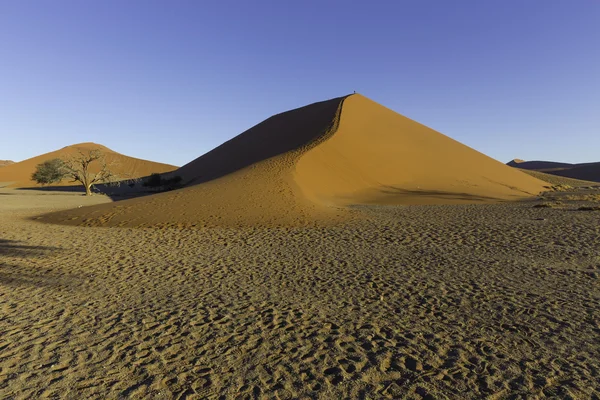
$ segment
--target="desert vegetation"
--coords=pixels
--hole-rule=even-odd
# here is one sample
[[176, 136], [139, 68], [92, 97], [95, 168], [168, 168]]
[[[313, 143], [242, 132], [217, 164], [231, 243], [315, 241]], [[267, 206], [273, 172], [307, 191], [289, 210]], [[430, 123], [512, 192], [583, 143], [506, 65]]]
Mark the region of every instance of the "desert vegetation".
[[143, 181], [142, 186], [158, 191], [164, 191], [173, 190], [182, 187], [182, 176], [174, 176], [169, 178], [165, 178], [157, 173], [153, 173], [147, 179]]
[[90, 150], [86, 152], [81, 151], [74, 155], [60, 159], [54, 159], [46, 161], [36, 166], [36, 170], [32, 175], [32, 179], [41, 184], [46, 185], [59, 182], [66, 178], [70, 178], [72, 182], [78, 182], [84, 187], [86, 196], [92, 195], [92, 189], [95, 184], [113, 184], [118, 182], [120, 178], [111, 169], [115, 164], [108, 164], [102, 151], [98, 150]]

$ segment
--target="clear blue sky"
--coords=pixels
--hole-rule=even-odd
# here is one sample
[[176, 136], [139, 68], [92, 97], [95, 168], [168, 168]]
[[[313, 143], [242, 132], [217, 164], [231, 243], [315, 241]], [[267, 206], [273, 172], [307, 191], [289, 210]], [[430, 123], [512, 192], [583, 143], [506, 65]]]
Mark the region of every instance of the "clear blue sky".
[[0, 0], [0, 159], [21, 160], [74, 143], [93, 141], [128, 155], [179, 165], [184, 164], [275, 113], [318, 101], [356, 91], [398, 112], [431, 127], [505, 163], [513, 157], [575, 162], [600, 161], [600, 0], [394, 1], [187, 1], [111, 0], [93, 1], [34, 1]]

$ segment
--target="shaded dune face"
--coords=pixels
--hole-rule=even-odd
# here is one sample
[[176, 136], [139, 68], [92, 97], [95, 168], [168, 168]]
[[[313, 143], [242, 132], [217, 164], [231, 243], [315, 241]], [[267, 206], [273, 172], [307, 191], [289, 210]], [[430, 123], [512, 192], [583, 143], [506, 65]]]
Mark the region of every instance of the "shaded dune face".
[[[112, 164], [111, 169], [114, 173], [125, 178], [135, 178], [147, 176], [153, 173], [162, 173], [172, 171], [177, 168], [175, 166], [129, 157], [114, 151], [102, 145], [94, 143], [81, 143], [62, 148], [62, 149], [31, 158], [26, 160], [3, 167], [0, 171], [0, 182], [7, 183], [7, 187], [21, 188], [34, 187], [40, 186], [30, 178], [32, 174], [36, 169], [36, 166], [42, 162], [56, 158], [62, 158], [77, 155], [80, 151], [85, 154], [91, 150], [99, 150], [103, 153], [108, 164]], [[74, 184], [70, 179], [66, 179], [61, 182], [51, 186], [70, 186]], [[91, 163], [90, 168], [91, 172], [97, 172], [99, 167], [98, 163]]]
[[575, 166], [575, 164], [564, 163], [547, 161], [522, 161], [518, 163], [511, 161], [507, 165], [524, 169], [542, 171], [540, 172], [559, 170], [564, 169], [571, 168]]
[[176, 191], [52, 214], [44, 217], [45, 221], [96, 226], [201, 226], [293, 226], [340, 221], [357, 214], [344, 206], [355, 204], [428, 204], [467, 203], [518, 199], [537, 194], [543, 189], [543, 182], [494, 160], [445, 136], [394, 112], [360, 95], [352, 95], [310, 105], [277, 115], [268, 119], [174, 172], [192, 185]]
[[309, 145], [332, 129], [332, 124], [341, 104], [345, 97], [341, 97], [330, 100], [316, 103], [276, 115], [271, 117], [180, 168], [174, 174], [180, 175], [186, 181], [192, 184], [198, 184], [224, 176], [247, 167], [280, 155], [301, 149]]
[[574, 179], [592, 181], [596, 182], [600, 182], [600, 162], [598, 163], [580, 164], [572, 168], [556, 171], [551, 172], [556, 175]]

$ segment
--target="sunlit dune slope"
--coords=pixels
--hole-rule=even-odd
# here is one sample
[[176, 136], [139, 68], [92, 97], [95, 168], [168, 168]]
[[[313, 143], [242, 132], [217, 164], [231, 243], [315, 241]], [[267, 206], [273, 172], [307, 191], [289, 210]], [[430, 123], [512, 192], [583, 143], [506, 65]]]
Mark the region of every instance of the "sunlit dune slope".
[[[147, 176], [153, 173], [162, 173], [172, 171], [178, 167], [174, 166], [130, 157], [113, 151], [102, 145], [94, 143], [81, 143], [62, 148], [62, 149], [31, 158], [23, 161], [5, 166], [0, 169], [0, 186], [23, 188], [21, 187], [35, 187], [40, 186], [30, 178], [32, 174], [36, 169], [36, 166], [45, 161], [56, 158], [63, 158], [76, 155], [80, 152], [86, 154], [91, 150], [99, 149], [105, 155], [106, 163], [111, 164], [110, 168], [115, 174], [123, 178], [135, 178]], [[52, 186], [69, 186], [74, 184], [70, 179], [66, 179], [61, 182]], [[93, 172], [99, 164], [95, 163], [89, 167]]]
[[507, 166], [437, 132], [378, 104], [360, 95], [354, 95], [345, 100], [338, 130], [330, 139], [308, 152], [299, 160], [296, 170], [296, 181], [309, 197], [315, 200], [337, 204], [372, 203], [395, 204], [421, 204], [471, 202], [517, 199], [535, 194], [542, 190], [543, 182]]
[[353, 213], [344, 207], [353, 204], [425, 204], [479, 202], [518, 199], [533, 195], [543, 190], [543, 182], [494, 160], [443, 135], [404, 117], [360, 95], [354, 95], [314, 104], [274, 116], [174, 172], [193, 184], [180, 190], [124, 201], [52, 214], [42, 217], [45, 221], [100, 226], [213, 226], [297, 225], [337, 221]]

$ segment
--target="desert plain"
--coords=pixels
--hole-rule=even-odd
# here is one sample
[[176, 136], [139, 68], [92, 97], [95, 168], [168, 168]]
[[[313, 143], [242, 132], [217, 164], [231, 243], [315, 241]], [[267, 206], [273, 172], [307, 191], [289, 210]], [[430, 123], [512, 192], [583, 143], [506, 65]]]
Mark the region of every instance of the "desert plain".
[[600, 399], [600, 190], [591, 182], [565, 184], [554, 175], [549, 183], [542, 172], [527, 173], [500, 163], [355, 94], [275, 116], [176, 171], [189, 184], [182, 189], [123, 200], [107, 196], [9, 187], [0, 189], [0, 398], [268, 399], [464, 399]]

